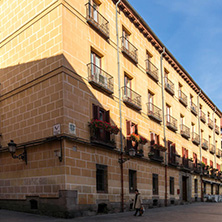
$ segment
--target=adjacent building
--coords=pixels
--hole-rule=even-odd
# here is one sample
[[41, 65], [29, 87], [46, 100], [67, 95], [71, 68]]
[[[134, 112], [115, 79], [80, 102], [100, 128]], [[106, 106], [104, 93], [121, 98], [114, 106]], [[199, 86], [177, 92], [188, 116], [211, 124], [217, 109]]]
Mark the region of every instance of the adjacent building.
[[22, 0], [9, 2], [4, 0], [1, 5], [2, 30], [1, 35], [1, 69], [0, 73], [1, 93], [1, 121], [0, 128], [1, 138], [0, 161], [0, 208], [47, 214], [64, 217], [71, 217], [106, 212], [111, 212], [131, 209], [136, 187], [141, 192], [145, 207], [163, 206], [204, 200], [205, 194], [216, 195], [221, 194], [222, 190], [220, 120], [222, 116], [221, 112], [174, 57], [130, 4], [127, 0], [118, 1], [113, 0], [48, 0], [32, 1]]

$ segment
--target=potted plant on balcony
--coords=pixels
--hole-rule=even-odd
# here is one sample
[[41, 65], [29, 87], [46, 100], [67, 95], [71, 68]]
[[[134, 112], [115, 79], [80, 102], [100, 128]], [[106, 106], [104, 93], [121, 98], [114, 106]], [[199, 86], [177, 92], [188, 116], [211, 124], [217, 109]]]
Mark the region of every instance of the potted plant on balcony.
[[147, 143], [147, 139], [143, 138], [145, 137], [140, 136], [140, 140], [139, 143], [143, 145], [145, 145]]
[[132, 133], [130, 136], [131, 140], [138, 143], [140, 142], [140, 136], [138, 134]]
[[165, 150], [167, 149], [163, 146], [159, 144], [154, 144], [153, 147], [154, 149], [159, 150], [163, 152], [167, 151]]

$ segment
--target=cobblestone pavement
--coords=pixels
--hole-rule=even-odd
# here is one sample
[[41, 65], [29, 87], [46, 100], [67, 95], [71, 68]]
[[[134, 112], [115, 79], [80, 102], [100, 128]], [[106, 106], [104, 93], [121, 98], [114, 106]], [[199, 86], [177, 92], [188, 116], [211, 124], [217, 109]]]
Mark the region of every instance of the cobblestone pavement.
[[105, 221], [124, 222], [138, 222], [142, 221], [151, 222], [208, 222], [222, 222], [222, 203], [194, 203], [196, 204], [183, 205], [159, 208], [151, 209], [147, 210], [142, 217], [134, 217], [132, 212], [126, 212], [122, 213], [101, 215], [86, 217], [67, 219], [56, 218], [25, 213], [4, 210], [0, 210], [0, 222], [49, 222], [47, 221], [56, 222], [101, 222]]

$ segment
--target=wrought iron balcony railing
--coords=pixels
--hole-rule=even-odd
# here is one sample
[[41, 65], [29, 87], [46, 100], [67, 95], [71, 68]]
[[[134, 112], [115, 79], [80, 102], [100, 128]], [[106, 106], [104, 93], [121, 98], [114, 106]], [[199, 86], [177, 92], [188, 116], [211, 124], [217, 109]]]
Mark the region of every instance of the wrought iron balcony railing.
[[165, 76], [165, 90], [167, 91], [172, 95], [174, 95], [174, 83], [171, 81]]
[[141, 110], [142, 109], [141, 102], [141, 95], [138, 94], [128, 87], [124, 86], [123, 88], [122, 86], [122, 92], [123, 98], [122, 96], [123, 102], [132, 107], [138, 110]]
[[200, 111], [200, 120], [204, 123], [206, 123], [206, 115], [201, 109]]
[[168, 156], [168, 164], [172, 166], [177, 167], [179, 164], [180, 159], [180, 155], [177, 154], [172, 152], [170, 153], [169, 151]]
[[113, 77], [109, 74], [101, 69], [101, 68], [97, 66], [93, 63], [90, 63], [87, 65], [88, 69], [88, 79], [89, 83], [90, 83], [100, 88], [110, 94], [114, 93], [113, 92]]
[[180, 127], [180, 131], [181, 135], [187, 139], [191, 138], [190, 137], [190, 128], [183, 124], [181, 124]]
[[101, 33], [105, 38], [109, 38], [109, 23], [107, 19], [99, 13], [97, 9], [89, 3], [87, 3], [86, 6], [86, 18], [88, 23], [89, 23]]
[[194, 144], [199, 145], [200, 143], [200, 137], [197, 133], [193, 132], [192, 133], [192, 141]]
[[212, 120], [208, 117], [208, 124], [209, 128], [213, 129], [214, 125]]
[[216, 151], [216, 155], [217, 157], [221, 157], [221, 150], [217, 148]]
[[181, 163], [180, 167], [181, 165], [181, 170], [190, 171], [193, 169], [193, 160], [189, 159], [185, 157], [182, 157], [181, 159]]
[[181, 91], [183, 90], [179, 90], [179, 101], [185, 106], [187, 106], [187, 96]]
[[177, 123], [177, 119], [176, 119], [170, 115], [166, 115], [166, 126], [170, 129], [175, 132], [176, 131], [178, 130]]
[[191, 112], [195, 115], [197, 115], [197, 107], [192, 101], [191, 103], [191, 107], [190, 105]]
[[148, 59], [144, 62], [146, 62], [146, 73], [150, 75], [157, 83], [159, 79], [158, 72], [158, 68]]
[[148, 116], [153, 119], [159, 122], [162, 122], [162, 110], [153, 104], [151, 103], [146, 104], [148, 105]]
[[210, 153], [215, 154], [215, 146], [212, 144], [210, 144], [210, 150], [209, 148]]
[[123, 36], [121, 37], [122, 47], [122, 52], [124, 53], [130, 58], [137, 64], [138, 62], [138, 49], [131, 43], [130, 42], [128, 39]]
[[220, 130], [219, 132], [219, 128], [216, 124], [215, 127], [215, 131], [219, 136]]
[[204, 150], [208, 150], [208, 141], [206, 139], [202, 139], [201, 144], [201, 145]]

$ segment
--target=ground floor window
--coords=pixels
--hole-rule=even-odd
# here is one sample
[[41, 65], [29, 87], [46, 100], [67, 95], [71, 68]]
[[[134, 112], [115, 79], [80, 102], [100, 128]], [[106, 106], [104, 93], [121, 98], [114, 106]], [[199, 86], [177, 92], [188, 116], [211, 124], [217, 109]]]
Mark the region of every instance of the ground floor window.
[[170, 177], [170, 194], [173, 195], [174, 195], [174, 177]]
[[107, 171], [107, 166], [105, 165], [96, 164], [96, 186], [97, 192], [108, 192], [108, 188]]
[[204, 188], [203, 193], [206, 194], [206, 183], [204, 183]]
[[134, 193], [135, 191], [136, 188], [137, 190], [137, 182], [136, 171], [132, 170], [129, 170], [129, 191], [130, 193]]
[[158, 174], [154, 174], [152, 175], [153, 189], [153, 195], [158, 195]]
[[211, 195], [213, 195], [213, 184], [211, 184]]

